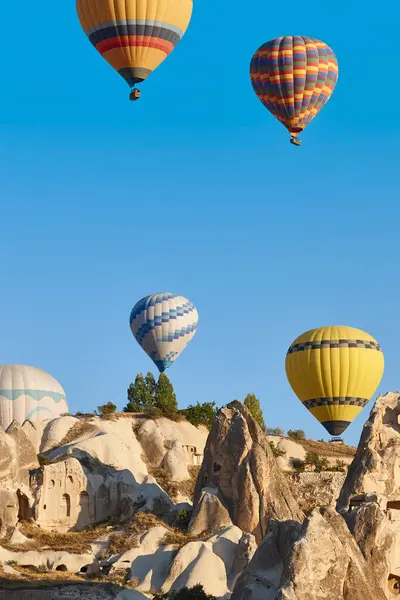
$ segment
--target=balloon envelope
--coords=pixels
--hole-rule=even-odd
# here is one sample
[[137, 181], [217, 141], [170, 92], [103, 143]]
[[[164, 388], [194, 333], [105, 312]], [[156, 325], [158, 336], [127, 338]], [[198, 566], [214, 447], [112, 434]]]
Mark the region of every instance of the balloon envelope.
[[42, 370], [32, 366], [12, 364], [2, 364], [0, 368], [0, 424], [5, 430], [15, 420], [22, 424], [26, 419], [35, 422], [55, 418], [69, 411], [64, 390], [54, 377]]
[[340, 435], [361, 411], [375, 392], [382, 378], [384, 367], [384, 357], [378, 342], [370, 335], [358, 329], [341, 326], [329, 326], [308, 331], [297, 338], [289, 348], [286, 358], [286, 372], [290, 385], [305, 407], [312, 413], [331, 435]]
[[82, 27], [92, 44], [109, 64], [123, 77], [130, 87], [147, 78], [172, 51], [183, 36], [188, 26], [192, 11], [192, 0], [77, 0], [77, 12]]
[[287, 128], [291, 135], [295, 137], [308, 125], [330, 98], [335, 88], [338, 76], [338, 64], [334, 52], [324, 43], [311, 37], [295, 36], [286, 36], [277, 38], [262, 45], [253, 56], [250, 66], [250, 77], [256, 95], [266, 108]]
[[161, 373], [170, 367], [195, 334], [198, 324], [198, 313], [193, 304], [186, 298], [169, 293], [159, 293], [142, 298], [133, 308], [130, 317], [130, 324], [131, 330], [136, 340], [157, 366]]

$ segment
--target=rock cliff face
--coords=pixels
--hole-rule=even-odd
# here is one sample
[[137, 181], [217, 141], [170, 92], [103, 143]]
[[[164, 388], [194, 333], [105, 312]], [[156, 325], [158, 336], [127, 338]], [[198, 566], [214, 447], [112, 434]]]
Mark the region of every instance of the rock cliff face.
[[270, 532], [264, 539], [247, 568], [243, 572], [236, 585], [232, 600], [310, 600], [387, 600], [383, 590], [379, 588], [360, 550], [342, 518], [330, 507], [322, 512], [316, 510], [301, 524], [291, 521], [273, 523]]
[[356, 540], [381, 586], [386, 590], [389, 599], [395, 594], [400, 595], [400, 426], [399, 422], [400, 408], [400, 397], [398, 393], [389, 393], [378, 398], [364, 427], [354, 461], [349, 470], [336, 507], [344, 516]]
[[268, 529], [270, 519], [289, 519], [302, 520], [304, 516], [292, 494], [285, 478], [278, 466], [270, 448], [267, 438], [244, 405], [236, 400], [218, 411], [204, 451], [204, 459], [197, 481], [194, 499], [195, 507], [201, 500], [203, 488], [215, 488], [219, 498], [227, 510], [233, 523], [245, 532], [252, 533], [260, 543]]
[[361, 496], [372, 498], [384, 509], [396, 507], [393, 503], [399, 503], [400, 509], [400, 426], [399, 422], [400, 408], [400, 397], [398, 393], [390, 393], [378, 398], [363, 429], [355, 459], [349, 469], [338, 503], [338, 510], [347, 509], [352, 503], [353, 507], [363, 499], [357, 496]]

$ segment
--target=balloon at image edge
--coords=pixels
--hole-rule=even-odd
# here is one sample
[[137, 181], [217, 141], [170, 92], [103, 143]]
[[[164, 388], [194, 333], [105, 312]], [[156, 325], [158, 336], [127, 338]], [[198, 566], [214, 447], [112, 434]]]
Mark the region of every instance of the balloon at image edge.
[[[154, 0], [150, 3], [145, 0], [77, 0], [76, 4], [79, 21], [84, 31], [92, 44], [101, 55], [123, 78], [131, 88], [143, 81], [165, 60], [182, 38], [190, 22], [193, 4], [191, 0]], [[137, 99], [132, 94], [130, 99]]]
[[196, 333], [198, 325], [198, 314], [196, 309], [190, 301], [184, 297], [165, 292], [147, 296], [138, 301], [131, 312], [130, 319], [131, 330], [137, 342], [153, 361], [161, 373], [170, 367]]
[[307, 331], [293, 341], [287, 353], [285, 366], [288, 380], [293, 390], [302, 403], [332, 436], [341, 435], [369, 401], [378, 387], [384, 371], [384, 356], [378, 342], [366, 332], [351, 327], [339, 326], [328, 326]]
[[332, 49], [323, 42], [314, 38], [302, 36], [286, 36], [274, 39], [264, 44], [256, 51], [251, 60], [250, 67], [250, 76], [252, 85], [257, 96], [262, 103], [288, 130], [291, 136], [291, 142], [297, 145], [301, 145], [297, 137], [318, 113], [330, 98], [335, 88], [338, 77], [338, 62]]

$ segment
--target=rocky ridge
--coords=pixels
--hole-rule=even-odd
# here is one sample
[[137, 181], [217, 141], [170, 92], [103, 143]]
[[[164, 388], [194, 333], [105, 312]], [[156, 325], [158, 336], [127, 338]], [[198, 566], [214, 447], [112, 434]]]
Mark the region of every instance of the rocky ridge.
[[[209, 595], [236, 600], [338, 600], [391, 600], [400, 593], [399, 544], [400, 526], [400, 478], [398, 474], [400, 450], [400, 398], [397, 393], [379, 397], [364, 428], [356, 455], [346, 477], [341, 473], [285, 473], [273, 455], [268, 440], [245, 407], [236, 400], [218, 412], [210, 433], [185, 422], [173, 423], [164, 419], [151, 421], [131, 415], [112, 419], [63, 417], [37, 426], [13, 423], [7, 431], [0, 434], [1, 562], [3, 581], [18, 582], [20, 590], [8, 592], [8, 598], [48, 599], [47, 589], [21, 591], [28, 579], [45, 579], [66, 574], [77, 582], [57, 589], [57, 597], [68, 599], [88, 598], [146, 598], [201, 583]], [[190, 480], [204, 452], [204, 458], [197, 479], [193, 503], [183, 494], [191, 488]], [[166, 479], [175, 485], [174, 492], [163, 484]], [[94, 585], [81, 587], [89, 576]], [[165, 480], [152, 476], [162, 472]], [[117, 587], [106, 582], [120, 582]]]

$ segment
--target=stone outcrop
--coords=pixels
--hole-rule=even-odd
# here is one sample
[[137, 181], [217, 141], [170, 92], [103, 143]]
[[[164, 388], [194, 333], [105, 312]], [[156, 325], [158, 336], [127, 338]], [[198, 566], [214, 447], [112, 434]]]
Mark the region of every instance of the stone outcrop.
[[203, 488], [209, 487], [218, 489], [218, 494], [229, 513], [232, 522], [245, 532], [254, 534], [259, 543], [267, 532], [270, 519], [286, 520], [291, 519], [302, 521], [304, 516], [292, 494], [285, 477], [281, 472], [272, 453], [267, 437], [242, 403], [235, 401], [219, 410], [206, 444], [203, 463], [197, 480], [195, 494], [195, 507], [200, 502]]
[[137, 433], [138, 438], [150, 465], [157, 467], [159, 467], [161, 464], [166, 452], [164, 445], [164, 438], [160, 430], [155, 421], [149, 419], [144, 421], [140, 426]]
[[338, 510], [344, 510], [363, 501], [363, 497], [374, 498], [383, 509], [391, 507], [398, 502], [400, 508], [400, 425], [399, 421], [400, 409], [400, 397], [398, 393], [389, 393], [383, 396], [379, 396], [363, 429], [355, 458], [349, 469], [344, 485], [337, 504]]
[[389, 393], [378, 398], [363, 429], [356, 456], [350, 468], [337, 503], [337, 508], [343, 515], [371, 570], [375, 574], [376, 580], [385, 591], [388, 598], [400, 593], [400, 426], [399, 422], [400, 410], [400, 395], [396, 393]]
[[228, 510], [223, 505], [217, 494], [218, 493], [217, 489], [206, 488], [202, 491], [202, 495], [193, 512], [188, 528], [189, 533], [192, 535], [198, 535], [204, 532], [213, 531], [217, 531], [226, 527], [232, 525]]
[[252, 557], [256, 545], [253, 536], [248, 536], [244, 539], [243, 534], [239, 528], [231, 526], [201, 540], [190, 542], [178, 549], [173, 545], [163, 545], [163, 541], [166, 531], [163, 527], [155, 527], [139, 538], [137, 546], [125, 553], [112, 565], [112, 571], [123, 570], [130, 566], [130, 579], [138, 582], [135, 589], [144, 594], [165, 593], [185, 586], [192, 587], [197, 584], [201, 583], [207, 593], [220, 597], [230, 593], [236, 580], [239, 566], [246, 567]]
[[34, 514], [37, 524], [46, 529], [54, 529], [59, 531], [78, 530], [110, 518], [125, 520], [131, 518], [135, 511], [140, 508], [153, 509], [157, 500], [172, 508], [172, 502], [151, 476], [147, 476], [139, 484], [130, 470], [117, 470], [109, 465], [104, 464], [90, 454], [85, 455], [81, 449], [77, 454], [78, 458], [71, 456], [62, 461], [47, 465], [32, 473], [31, 484], [35, 499]]
[[171, 448], [165, 455], [162, 462], [162, 467], [171, 481], [178, 482], [188, 480], [191, 478], [187, 468], [186, 461], [186, 455], [181, 444], [177, 439], [173, 443]]
[[78, 418], [69, 415], [68, 415], [51, 420], [44, 429], [40, 447], [40, 452], [45, 452], [55, 448], [59, 447], [69, 431], [80, 422]]
[[14, 490], [0, 489], [0, 537], [5, 537], [9, 530], [15, 527], [18, 521], [18, 517], [19, 507], [18, 498]]
[[346, 477], [345, 473], [339, 472], [323, 472], [319, 473], [313, 472], [305, 472], [301, 473], [291, 473], [287, 475], [290, 487], [299, 504], [304, 511], [308, 512], [314, 508], [329, 505], [335, 506]]
[[301, 524], [294, 522], [274, 522], [271, 526], [271, 530], [260, 545], [248, 567], [243, 572], [239, 578], [231, 600], [332, 600], [387, 600], [384, 592], [377, 582], [354, 539], [350, 533], [344, 520], [330, 507], [323, 511], [316, 510]]

